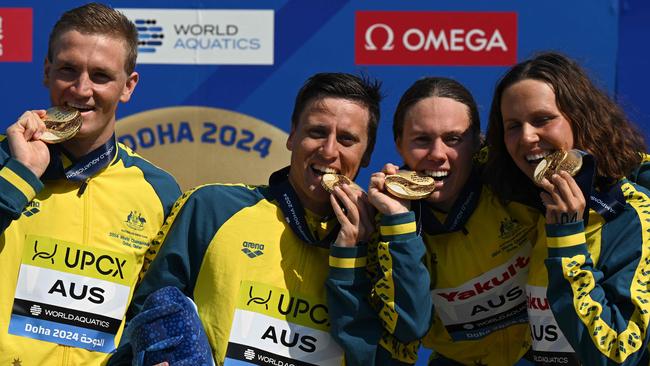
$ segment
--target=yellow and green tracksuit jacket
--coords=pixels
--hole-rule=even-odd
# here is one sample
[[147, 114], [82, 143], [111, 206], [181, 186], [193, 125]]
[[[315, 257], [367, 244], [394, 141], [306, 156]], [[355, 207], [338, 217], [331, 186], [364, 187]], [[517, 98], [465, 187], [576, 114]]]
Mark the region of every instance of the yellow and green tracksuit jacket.
[[642, 153], [642, 160], [638, 167], [627, 176], [633, 182], [643, 187], [648, 188], [650, 187], [650, 154]]
[[[360, 321], [355, 321], [362, 311], [352, 312], [353, 306], [348, 306], [348, 324], [341, 329], [344, 348], [368, 355], [385, 352], [368, 347], [379, 337], [381, 346], [391, 351], [395, 364], [414, 363], [413, 335], [429, 331], [422, 343], [443, 357], [463, 364], [510, 365], [518, 361], [530, 347], [530, 333], [527, 325], [525, 287], [532, 244], [535, 240], [538, 212], [521, 204], [513, 203], [504, 208], [487, 187], [469, 185], [453, 210], [460, 213], [462, 224], [451, 230], [428, 229], [421, 220], [434, 214], [425, 215], [419, 210], [431, 210], [427, 205], [413, 205], [414, 212], [382, 218], [380, 243], [377, 250], [381, 271], [373, 291], [381, 301], [377, 315], [383, 324], [384, 331], [378, 331], [376, 323], [364, 318]], [[346, 293], [350, 304], [363, 303], [363, 298], [369, 293], [368, 286], [339, 286], [338, 292]], [[446, 222], [446, 218], [437, 214], [439, 222]], [[363, 260], [363, 251], [359, 251], [357, 260]], [[433, 323], [430, 322], [433, 304]], [[386, 331], [394, 337], [386, 337]], [[469, 194], [477, 195], [470, 199]]]
[[415, 363], [420, 339], [428, 331], [431, 315], [429, 288], [429, 275], [423, 261], [425, 249], [416, 233], [413, 211], [404, 214], [381, 217], [379, 243], [374, 240], [369, 245], [352, 248], [333, 247], [330, 256], [330, 275], [327, 281], [327, 292], [333, 336], [346, 351], [346, 362], [347, 366], [366, 365], [409, 365]]
[[[268, 186], [256, 186], [212, 184], [199, 187], [187, 192], [177, 201], [170, 217], [161, 232], [161, 247], [138, 288], [132, 304], [132, 314], [137, 314], [148, 295], [163, 286], [174, 286], [180, 289], [195, 302], [218, 365], [270, 364], [275, 365], [340, 365], [343, 361], [343, 351], [328, 332], [333, 321], [328, 312], [325, 284], [328, 277], [330, 252], [337, 249], [305, 243], [292, 229]], [[320, 220], [307, 211], [306, 220], [309, 230], [318, 238], [323, 238], [336, 227], [336, 219]], [[125, 342], [111, 360], [111, 364], [127, 364], [130, 346]]]
[[527, 327], [525, 285], [529, 267], [530, 253], [537, 234], [536, 226], [539, 213], [525, 206], [514, 203], [504, 207], [487, 187], [483, 186], [480, 191], [479, 202], [462, 229], [445, 233], [424, 233], [423, 237], [427, 250], [426, 262], [432, 277], [433, 286], [431, 293], [435, 311], [432, 327], [423, 341], [424, 346], [432, 349], [443, 357], [462, 364], [509, 365], [516, 363], [527, 351], [530, 346], [529, 331]]
[[623, 178], [612, 190], [621, 192], [622, 204], [617, 207], [601, 200], [599, 205], [601, 214], [593, 208], [596, 197], [585, 193], [590, 208], [585, 221], [566, 224], [544, 225], [543, 217], [539, 228], [543, 228], [531, 260], [531, 270], [527, 288], [529, 316], [533, 341], [533, 357], [539, 365], [648, 365], [648, 327], [650, 323], [650, 199], [648, 190]]
[[110, 148], [111, 158], [104, 159], [107, 165], [83, 182], [72, 181], [64, 178], [39, 179], [19, 162], [10, 157], [7, 140], [0, 139], [0, 183], [0, 293], [0, 365], [96, 365], [105, 363], [111, 351], [115, 349], [123, 328], [123, 319], [148, 247], [180, 193], [179, 187], [171, 176], [113, 140]]

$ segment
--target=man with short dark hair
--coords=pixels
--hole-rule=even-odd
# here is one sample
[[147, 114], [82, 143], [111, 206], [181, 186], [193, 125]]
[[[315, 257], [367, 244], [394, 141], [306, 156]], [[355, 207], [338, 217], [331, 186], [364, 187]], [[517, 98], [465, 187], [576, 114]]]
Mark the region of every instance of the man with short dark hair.
[[124, 319], [150, 240], [154, 237], [180, 193], [179, 187], [171, 176], [116, 142], [114, 131], [118, 104], [129, 100], [140, 77], [134, 70], [137, 51], [137, 29], [124, 15], [104, 5], [91, 3], [64, 13], [52, 30], [44, 72], [44, 84], [49, 89], [51, 104], [74, 114], [80, 113], [81, 128], [70, 140], [54, 144], [44, 143], [46, 110], [27, 110], [0, 138], [0, 276], [3, 280], [0, 292], [0, 364], [28, 365], [103, 364], [119, 342]]
[[[324, 73], [314, 75], [304, 84], [296, 99], [287, 147], [291, 152], [291, 165], [270, 175], [269, 186], [224, 185], [215, 184], [198, 187], [184, 194], [178, 202], [156, 242], [164, 243], [135, 294], [132, 310], [137, 314], [148, 295], [165, 286], [175, 286], [195, 301], [217, 364], [274, 362], [288, 364], [340, 365], [345, 355], [330, 335], [324, 285], [329, 271], [329, 259], [340, 248], [334, 244], [351, 245], [366, 241], [374, 231], [373, 211], [364, 192], [350, 184], [342, 184], [329, 193], [321, 184], [324, 174], [344, 175], [352, 181], [361, 167], [368, 164], [376, 136], [380, 98], [379, 84], [349, 74]], [[343, 258], [339, 262], [348, 266], [365, 267], [361, 261], [350, 263]], [[124, 362], [114, 357], [110, 363]], [[126, 344], [118, 353], [130, 347]]]

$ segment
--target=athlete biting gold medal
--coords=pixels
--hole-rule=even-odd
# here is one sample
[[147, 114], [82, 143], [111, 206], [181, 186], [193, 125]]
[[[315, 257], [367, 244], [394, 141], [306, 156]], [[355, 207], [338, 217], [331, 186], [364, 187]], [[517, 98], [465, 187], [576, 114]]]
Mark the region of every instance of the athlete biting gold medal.
[[404, 170], [400, 170], [395, 174], [385, 176], [385, 186], [388, 192], [393, 195], [400, 198], [410, 200], [415, 200], [428, 197], [435, 189], [435, 181], [433, 177], [418, 174], [417, 172]]
[[42, 119], [46, 126], [46, 130], [39, 139], [47, 143], [54, 144], [62, 142], [72, 138], [80, 129], [83, 118], [78, 110], [74, 108], [63, 106], [54, 106], [46, 110], [46, 116]]
[[534, 180], [536, 184], [540, 185], [544, 178], [548, 179], [550, 181], [552, 175], [558, 173], [563, 170], [568, 172], [571, 176], [575, 176], [582, 167], [582, 154], [577, 150], [572, 150], [568, 151], [558, 150], [546, 156], [537, 166], [534, 172]]
[[331, 173], [327, 173], [322, 176], [321, 183], [323, 187], [327, 192], [332, 193], [335, 187], [343, 184], [347, 184], [353, 188], [363, 191], [363, 189], [347, 177], [343, 175]]

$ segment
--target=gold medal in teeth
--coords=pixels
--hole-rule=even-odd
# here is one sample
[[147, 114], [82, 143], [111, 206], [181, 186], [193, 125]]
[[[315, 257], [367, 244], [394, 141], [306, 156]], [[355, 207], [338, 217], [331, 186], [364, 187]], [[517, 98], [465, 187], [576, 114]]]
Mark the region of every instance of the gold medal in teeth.
[[331, 173], [327, 173], [322, 175], [321, 184], [327, 192], [332, 193], [335, 187], [343, 184], [347, 184], [352, 187], [361, 191], [364, 190], [346, 176], [339, 174]]
[[433, 177], [418, 174], [417, 172], [412, 171], [400, 170], [395, 174], [385, 176], [385, 186], [387, 191], [391, 194], [402, 199], [415, 200], [428, 197], [435, 189], [435, 181]]
[[47, 109], [46, 116], [42, 119], [46, 126], [46, 130], [39, 139], [47, 143], [55, 144], [65, 141], [74, 137], [79, 130], [83, 119], [80, 112], [74, 108], [63, 106], [57, 106]]
[[577, 150], [570, 150], [568, 151], [558, 150], [546, 156], [537, 166], [534, 172], [534, 180], [536, 184], [540, 185], [544, 178], [550, 180], [553, 174], [559, 173], [561, 171], [567, 171], [571, 176], [575, 176], [578, 173], [582, 166], [582, 154]]

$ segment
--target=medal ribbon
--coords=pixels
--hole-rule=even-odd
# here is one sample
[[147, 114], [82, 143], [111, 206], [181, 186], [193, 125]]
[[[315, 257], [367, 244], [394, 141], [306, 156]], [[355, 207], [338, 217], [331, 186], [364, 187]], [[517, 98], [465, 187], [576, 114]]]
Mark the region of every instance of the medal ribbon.
[[589, 198], [589, 207], [593, 209], [607, 221], [610, 221], [620, 214], [624, 208], [625, 202], [622, 191], [621, 184], [617, 183], [611, 187], [609, 191], [605, 192], [594, 192]]
[[625, 202], [620, 183], [613, 184], [608, 190], [600, 192], [594, 188], [594, 180], [596, 168], [596, 163], [591, 155], [581, 152], [583, 155], [583, 166], [575, 178], [576, 182], [582, 191], [585, 197], [589, 198], [583, 216], [585, 228], [588, 223], [588, 210], [592, 209], [602, 216], [606, 221], [610, 221], [618, 216], [624, 208]]
[[269, 179], [269, 188], [272, 196], [278, 203], [288, 224], [289, 224], [293, 231], [303, 242], [323, 248], [329, 248], [336, 238], [340, 228], [339, 223], [331, 230], [325, 238], [321, 240], [317, 240], [311, 232], [305, 219], [305, 211], [298, 197], [288, 179], [288, 174], [291, 167], [286, 167], [273, 173]]
[[[593, 156], [581, 151], [583, 161], [581, 169], [574, 178], [584, 196], [588, 198], [585, 209], [583, 213], [584, 226], [587, 227], [589, 216], [589, 209], [593, 209], [607, 221], [610, 221], [618, 216], [624, 208], [625, 202], [620, 183], [613, 184], [605, 191], [599, 191], [595, 189], [594, 184], [596, 168], [596, 163]], [[537, 206], [544, 213], [546, 208], [540, 205], [541, 201], [537, 199]]]
[[425, 200], [418, 200], [414, 202], [416, 221], [427, 234], [432, 235], [453, 232], [462, 229], [476, 207], [479, 201], [481, 190], [481, 184], [478, 171], [473, 169], [467, 182], [446, 218], [445, 222], [441, 223], [432, 211], [433, 207]]
[[[82, 183], [110, 164], [117, 153], [117, 145], [115, 141], [115, 134], [105, 143], [88, 154], [75, 161], [69, 157], [73, 156], [61, 146], [57, 145], [53, 145], [50, 150], [51, 161], [43, 176], [43, 180], [60, 179], [64, 177], [68, 180]], [[69, 164], [64, 164], [64, 159], [70, 161], [70, 165], [66, 167]]]

